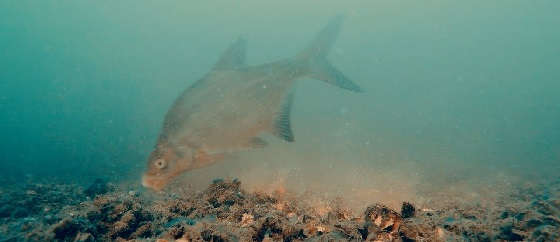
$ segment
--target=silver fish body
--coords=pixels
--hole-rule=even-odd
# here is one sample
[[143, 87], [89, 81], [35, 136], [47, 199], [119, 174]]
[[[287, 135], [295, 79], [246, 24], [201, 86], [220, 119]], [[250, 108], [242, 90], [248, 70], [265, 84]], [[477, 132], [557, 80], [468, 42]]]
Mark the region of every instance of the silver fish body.
[[161, 133], [154, 150], [148, 159], [148, 168], [143, 178], [143, 185], [157, 190], [161, 189], [175, 177], [187, 171], [209, 165], [221, 160], [228, 154], [266, 146], [266, 142], [258, 136], [264, 132], [269, 132], [288, 142], [294, 142], [294, 137], [290, 123], [290, 111], [293, 101], [292, 89], [294, 81], [306, 77], [318, 79], [348, 90], [359, 92], [362, 90], [327, 61], [326, 57], [340, 28], [342, 17], [336, 17], [320, 32], [310, 46], [293, 58], [256, 66], [245, 66], [246, 41], [241, 37], [227, 49], [212, 70], [180, 95], [166, 114]]

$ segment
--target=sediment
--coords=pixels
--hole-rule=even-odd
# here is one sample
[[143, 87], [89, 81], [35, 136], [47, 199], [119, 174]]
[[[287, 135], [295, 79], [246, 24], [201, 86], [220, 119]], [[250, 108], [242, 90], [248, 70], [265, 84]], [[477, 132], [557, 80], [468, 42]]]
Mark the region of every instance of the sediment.
[[346, 241], [459, 241], [463, 240], [480, 241], [560, 241], [560, 182], [520, 187], [492, 207], [482, 207], [478, 204], [467, 205], [449, 204], [441, 208], [427, 209], [418, 207], [404, 200], [402, 209], [396, 211], [382, 204], [372, 204], [360, 213], [354, 213], [343, 206], [341, 200], [332, 200], [319, 210], [302, 200], [282, 195], [243, 191], [240, 181], [217, 179], [203, 191], [179, 194], [175, 193], [164, 194], [155, 199], [138, 191], [126, 190], [98, 179], [88, 188], [72, 185], [33, 183], [22, 185], [13, 184], [0, 187], [0, 241]]

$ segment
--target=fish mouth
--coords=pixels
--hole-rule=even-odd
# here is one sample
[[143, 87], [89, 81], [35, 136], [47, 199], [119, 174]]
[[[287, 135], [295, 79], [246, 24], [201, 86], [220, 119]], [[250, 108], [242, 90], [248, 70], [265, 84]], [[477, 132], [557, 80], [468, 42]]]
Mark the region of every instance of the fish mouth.
[[142, 178], [142, 185], [145, 187], [152, 189], [156, 191], [160, 191], [166, 186], [167, 182], [167, 180], [165, 179], [158, 178], [147, 175], [144, 175]]

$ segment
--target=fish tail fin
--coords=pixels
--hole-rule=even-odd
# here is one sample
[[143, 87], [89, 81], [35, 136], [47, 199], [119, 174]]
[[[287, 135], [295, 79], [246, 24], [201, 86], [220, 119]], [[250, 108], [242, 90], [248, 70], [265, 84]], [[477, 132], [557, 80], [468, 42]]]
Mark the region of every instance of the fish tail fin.
[[348, 90], [356, 92], [364, 92], [358, 85], [353, 82], [340, 71], [333, 66], [326, 58], [330, 51], [340, 31], [342, 23], [344, 17], [340, 15], [331, 19], [327, 26], [319, 32], [309, 46], [297, 55], [297, 59], [304, 62], [308, 67], [309, 76], [314, 79], [321, 80], [335, 86]]

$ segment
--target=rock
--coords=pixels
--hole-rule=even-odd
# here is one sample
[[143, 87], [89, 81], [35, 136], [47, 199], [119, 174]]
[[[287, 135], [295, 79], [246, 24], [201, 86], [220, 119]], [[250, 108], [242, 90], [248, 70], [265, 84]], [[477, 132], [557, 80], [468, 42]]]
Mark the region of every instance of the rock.
[[[362, 241], [368, 239], [376, 241], [451, 241], [455, 240], [488, 241], [496, 240], [559, 241], [560, 223], [558, 193], [550, 193], [550, 199], [542, 200], [535, 199], [523, 193], [521, 198], [513, 196], [506, 199], [514, 199], [517, 203], [503, 203], [507, 206], [490, 210], [482, 206], [447, 204], [452, 206], [444, 208], [433, 205], [436, 210], [420, 209], [409, 203], [404, 203], [398, 212], [380, 204], [371, 205], [358, 217], [333, 202], [326, 213], [319, 212], [308, 204], [302, 203], [295, 197], [246, 192], [241, 189], [239, 181], [221, 180], [209, 186], [206, 190], [190, 193], [171, 193], [154, 200], [145, 193], [139, 193], [98, 182], [112, 191], [96, 195], [95, 199], [87, 199], [81, 187], [68, 185], [28, 185], [23, 188], [0, 188], [0, 213], [4, 212], [0, 225], [0, 237], [10, 240], [51, 241], [153, 241], [157, 238], [173, 241], [249, 241], [253, 240], [284, 241]], [[22, 218], [16, 218], [11, 215], [18, 207], [29, 213]], [[93, 185], [88, 193], [95, 194], [95, 188], [103, 186]]]
[[92, 198], [94, 198], [98, 195], [104, 194], [110, 191], [110, 187], [108, 186], [107, 182], [101, 179], [96, 179], [93, 184], [88, 187], [84, 192], [87, 195]]
[[545, 226], [540, 226], [533, 232], [531, 236], [532, 236], [531, 241], [557, 241], [560, 239], [560, 235], [556, 232], [555, 233], [555, 229], [553, 226], [543, 225]]
[[307, 238], [307, 237], [305, 234], [303, 229], [294, 227], [288, 227], [283, 231], [284, 235], [284, 241], [292, 241], [296, 240], [297, 241], [301, 241]]
[[367, 235], [368, 234], [365, 235], [361, 234], [360, 229], [361, 231], [361, 226], [355, 221], [344, 221], [338, 223], [334, 225], [335, 228], [347, 238], [345, 239], [354, 240], [359, 240], [364, 239]]
[[63, 220], [57, 224], [53, 226], [51, 230], [54, 234], [54, 238], [60, 240], [66, 240], [69, 238], [75, 238], [78, 233], [82, 230], [82, 224], [78, 221], [72, 219], [68, 219], [68, 218]]
[[415, 208], [412, 204], [407, 202], [403, 202], [402, 206], [401, 211], [402, 218], [410, 218], [415, 216]]
[[241, 227], [247, 227], [253, 224], [254, 222], [254, 216], [250, 214], [246, 213], [245, 212], [242, 216], [241, 223]]
[[274, 240], [267, 235], [267, 236], [262, 239], [262, 242], [273, 242]]
[[76, 236], [73, 241], [76, 242], [91, 242], [95, 241], [95, 238], [89, 233], [85, 233], [79, 232]]
[[45, 215], [44, 217], [44, 221], [50, 224], [51, 224], [57, 221], [57, 217], [53, 216], [49, 214], [50, 215]]
[[527, 228], [535, 228], [541, 226], [543, 223], [544, 222], [538, 219], [534, 218], [532, 219], [528, 220], [526, 224]]
[[142, 238], [149, 237], [153, 235], [153, 228], [151, 223], [147, 223], [138, 227], [135, 232], [131, 235], [131, 237], [136, 238]]
[[369, 234], [365, 241], [393, 241], [396, 239], [392, 234], [388, 233], [377, 233], [373, 232]]
[[221, 235], [215, 231], [209, 230], [205, 230], [201, 232], [201, 236], [204, 241], [208, 241], [219, 242], [228, 241], [228, 240], [224, 238], [225, 237]]
[[187, 224], [186, 225], [192, 226], [196, 224], [196, 221], [192, 219], [184, 217], [179, 217], [171, 220], [164, 224], [165, 229], [166, 228], [169, 228], [179, 225]]
[[560, 199], [554, 199], [550, 201], [550, 204], [557, 209], [560, 210]]
[[554, 208], [552, 205], [544, 201], [536, 201], [532, 203], [534, 209], [539, 212], [545, 215], [551, 215], [553, 214], [555, 209]]
[[244, 197], [240, 189], [241, 184], [239, 181], [235, 182], [224, 182], [223, 180], [214, 183], [210, 185], [208, 189], [204, 192], [207, 200], [215, 209], [219, 207], [224, 206], [228, 207], [241, 202]]
[[11, 216], [15, 218], [20, 218], [25, 217], [29, 215], [29, 211], [26, 209], [21, 207], [17, 207], [12, 211]]
[[11, 216], [13, 209], [13, 207], [7, 204], [6, 204], [0, 207], [0, 218], [9, 217]]
[[281, 222], [277, 218], [273, 217], [266, 217], [258, 227], [257, 232], [254, 237], [253, 240], [262, 241], [266, 236], [267, 235], [281, 234], [282, 232]]
[[439, 227], [436, 230], [436, 235], [438, 239], [443, 240], [445, 239], [446, 235], [445, 230], [443, 228]]
[[510, 225], [505, 225], [500, 228], [500, 233], [498, 234], [496, 239], [500, 239], [510, 241], [520, 241], [524, 240], [524, 237], [514, 231], [513, 232], [513, 227]]
[[365, 212], [366, 225], [369, 233], [376, 232], [374, 233], [381, 232], [393, 233], [398, 231], [400, 226], [402, 222], [402, 217], [395, 211], [383, 205], [379, 204], [376, 204], [368, 207]]

